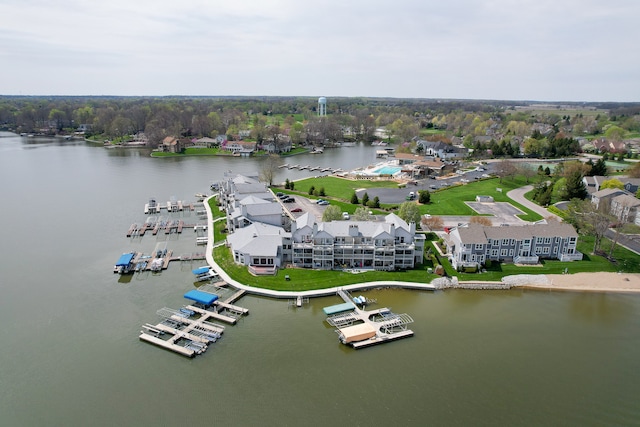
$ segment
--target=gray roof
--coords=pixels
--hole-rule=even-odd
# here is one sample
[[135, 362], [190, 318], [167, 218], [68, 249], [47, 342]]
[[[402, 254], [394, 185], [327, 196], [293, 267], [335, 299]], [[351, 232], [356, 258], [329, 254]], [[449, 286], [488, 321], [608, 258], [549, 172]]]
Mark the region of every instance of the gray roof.
[[623, 190], [615, 188], [606, 188], [608, 189], [604, 189], [594, 192], [591, 197], [600, 198], [611, 197], [617, 195], [627, 193]]
[[551, 221], [546, 224], [538, 224], [519, 226], [499, 227], [492, 227], [475, 224], [470, 224], [466, 227], [460, 227], [455, 230], [460, 237], [460, 241], [464, 244], [469, 244], [474, 243], [478, 244], [487, 243], [487, 239], [497, 240], [506, 239], [510, 239], [521, 240], [536, 237], [579, 237], [572, 225], [565, 223], [555, 221]]
[[633, 196], [627, 194], [623, 194], [617, 196], [612, 199], [612, 202], [628, 207], [635, 207], [640, 206], [640, 200]]
[[254, 223], [247, 227], [239, 229], [227, 237], [227, 240], [234, 251], [238, 251], [253, 256], [278, 256], [278, 248], [282, 246], [282, 241], [283, 237], [290, 237], [290, 233], [285, 232], [283, 228], [261, 223]]

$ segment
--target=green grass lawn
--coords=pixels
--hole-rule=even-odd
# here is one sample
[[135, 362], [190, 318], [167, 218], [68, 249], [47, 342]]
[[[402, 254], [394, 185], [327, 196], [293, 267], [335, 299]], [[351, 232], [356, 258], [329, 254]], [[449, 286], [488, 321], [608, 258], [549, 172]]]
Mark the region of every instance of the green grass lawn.
[[212, 217], [215, 221], [216, 218], [225, 217], [226, 215], [224, 211], [220, 210], [218, 202], [216, 197], [213, 197], [208, 200], [209, 207], [212, 213]]
[[[424, 205], [420, 205], [420, 210], [421, 214], [442, 215], [476, 215], [478, 214], [463, 202], [475, 201], [476, 195], [485, 195], [492, 196], [496, 202], [508, 202], [525, 212], [525, 214], [519, 216], [522, 220], [529, 221], [536, 221], [542, 219], [541, 216], [516, 202], [512, 201], [507, 195], [507, 191], [527, 185], [524, 178], [517, 176], [510, 179], [503, 179], [502, 183], [498, 178], [494, 178], [471, 182], [467, 184], [451, 187], [431, 193], [431, 203]], [[497, 191], [498, 187], [502, 189], [502, 192]]]
[[226, 227], [227, 226], [226, 221], [218, 221], [213, 224], [214, 228], [214, 243], [219, 243], [225, 240], [227, 236], [227, 234], [222, 232]]
[[[217, 263], [234, 279], [242, 283], [259, 288], [270, 289], [282, 291], [300, 291], [329, 288], [370, 281], [401, 281], [425, 283], [429, 283], [438, 276], [426, 270], [433, 266], [429, 260], [415, 269], [402, 272], [386, 272], [374, 271], [355, 274], [347, 272], [330, 270], [317, 270], [293, 268], [279, 269], [277, 274], [273, 276], [254, 276], [249, 273], [246, 267], [235, 264], [228, 248], [222, 246], [214, 249], [213, 255]], [[286, 274], [290, 277], [289, 281], [285, 280]]]
[[336, 177], [329, 176], [318, 178], [309, 178], [295, 182], [295, 191], [303, 195], [307, 195], [311, 185], [318, 189], [324, 187], [326, 196], [338, 199], [349, 200], [356, 189], [367, 188], [398, 188], [398, 183], [391, 181], [348, 180]]

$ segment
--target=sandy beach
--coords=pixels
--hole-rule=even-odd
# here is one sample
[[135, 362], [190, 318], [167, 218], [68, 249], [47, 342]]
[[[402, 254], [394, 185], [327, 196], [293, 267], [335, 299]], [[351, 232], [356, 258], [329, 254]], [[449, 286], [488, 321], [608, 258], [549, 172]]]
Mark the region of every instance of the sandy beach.
[[548, 283], [529, 283], [521, 287], [526, 288], [558, 290], [610, 292], [640, 293], [640, 274], [600, 272], [595, 273], [587, 273], [565, 274], [546, 275]]

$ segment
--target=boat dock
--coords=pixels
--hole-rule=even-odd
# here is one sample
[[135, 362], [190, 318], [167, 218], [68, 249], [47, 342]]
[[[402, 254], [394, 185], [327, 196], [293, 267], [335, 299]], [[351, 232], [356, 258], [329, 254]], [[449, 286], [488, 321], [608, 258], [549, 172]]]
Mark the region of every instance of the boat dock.
[[413, 323], [413, 319], [407, 314], [396, 314], [385, 308], [368, 311], [359, 308], [357, 304], [365, 305], [369, 300], [361, 296], [353, 298], [348, 292], [340, 289], [337, 293], [344, 301], [344, 303], [324, 308], [323, 311], [329, 316], [326, 320], [328, 324], [336, 328], [335, 332], [338, 333], [340, 341], [357, 349], [407, 337], [413, 336], [413, 331], [407, 328], [408, 324]]
[[[218, 340], [224, 331], [225, 327], [209, 321], [211, 317], [208, 312], [203, 313], [196, 319], [191, 319], [191, 316], [187, 310], [175, 310], [167, 308], [163, 308], [156, 313], [165, 320], [155, 325], [144, 324], [139, 339], [170, 350], [188, 357], [193, 357], [206, 351], [207, 347]], [[166, 334], [171, 335], [166, 339], [159, 338]]]
[[[142, 328], [139, 339], [188, 357], [193, 357], [204, 352], [213, 343], [220, 339], [226, 327], [211, 320], [218, 320], [232, 324], [236, 324], [239, 317], [248, 314], [248, 309], [230, 304], [242, 296], [247, 292], [243, 290], [234, 291], [214, 284], [203, 286], [198, 290], [194, 289], [186, 293], [184, 297], [195, 302], [177, 310], [165, 307], [157, 311], [157, 315], [164, 320], [155, 325], [147, 323]], [[218, 293], [223, 294], [233, 292], [221, 302]]]
[[173, 220], [161, 217], [149, 217], [141, 227], [136, 223], [131, 224], [126, 233], [126, 237], [143, 237], [147, 231], [151, 231], [152, 235], [156, 235], [164, 230], [164, 234], [182, 233], [183, 229], [187, 228], [191, 228], [195, 231], [202, 230], [206, 230], [207, 226], [206, 224], [185, 223], [184, 220]]

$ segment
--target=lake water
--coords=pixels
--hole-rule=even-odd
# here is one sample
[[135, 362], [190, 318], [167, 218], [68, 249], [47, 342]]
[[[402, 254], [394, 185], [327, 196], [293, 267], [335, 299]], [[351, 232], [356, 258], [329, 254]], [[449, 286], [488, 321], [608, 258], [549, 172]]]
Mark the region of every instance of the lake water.
[[[143, 205], [152, 195], [162, 202], [173, 196], [190, 201], [226, 172], [254, 174], [260, 169], [260, 160], [216, 157], [152, 159], [142, 150], [105, 149], [78, 142], [13, 137], [0, 139], [0, 175], [3, 195], [0, 297], [0, 424], [8, 426], [306, 425], [640, 425], [640, 296], [528, 291], [438, 291], [381, 290], [361, 292], [384, 306], [413, 317], [414, 338], [356, 351], [339, 344], [336, 333], [325, 324], [322, 307], [341, 302], [338, 297], [317, 298], [301, 309], [289, 308], [286, 301], [247, 296], [237, 302], [251, 312], [203, 355], [190, 360], [137, 340], [142, 323], [157, 323], [156, 311], [164, 306], [178, 308], [186, 302], [181, 295], [194, 287], [190, 266], [173, 263], [164, 273], [121, 277], [111, 272], [120, 253], [134, 249], [150, 253], [160, 240], [177, 253], [198, 251], [192, 231], [179, 236], [129, 239], [124, 236], [131, 223], [144, 221]], [[375, 147], [360, 146], [325, 151], [323, 155], [304, 155], [282, 161], [348, 169], [375, 163]], [[315, 173], [278, 170], [278, 180], [295, 179]]]

